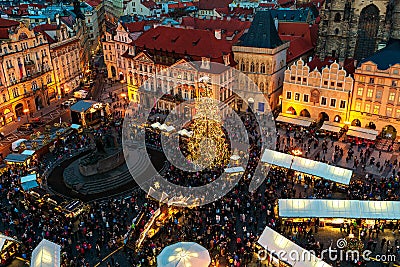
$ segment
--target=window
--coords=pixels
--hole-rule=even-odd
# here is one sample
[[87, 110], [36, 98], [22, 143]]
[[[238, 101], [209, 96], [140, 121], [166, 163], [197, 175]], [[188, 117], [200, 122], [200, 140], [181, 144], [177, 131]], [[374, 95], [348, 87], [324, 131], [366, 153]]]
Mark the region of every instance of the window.
[[370, 78], [369, 81], [370, 84], [374, 84], [375, 80], [374, 82], [374, 78]]
[[341, 100], [340, 103], [340, 107], [341, 109], [345, 109], [346, 107], [346, 101], [345, 100]]
[[335, 86], [335, 82], [331, 82], [330, 84], [332, 88], [333, 87]]
[[321, 97], [321, 105], [326, 106], [327, 104], [327, 98], [325, 97]]
[[389, 97], [389, 101], [394, 101], [395, 99], [395, 92], [390, 92]]
[[337, 85], [338, 87], [342, 87], [344, 85], [340, 82], [338, 82]]
[[396, 111], [396, 118], [400, 118], [400, 109], [399, 109], [397, 110]]
[[365, 112], [370, 113], [371, 111], [371, 104], [367, 103], [366, 105], [365, 103]]
[[341, 21], [341, 17], [340, 13], [336, 13], [334, 18], [334, 22], [340, 22]]
[[306, 83], [307, 83], [307, 78], [303, 78], [303, 82]]
[[396, 80], [392, 80], [392, 85], [393, 87], [397, 87], [397, 81]]
[[361, 102], [356, 102], [355, 109], [356, 111], [360, 111], [361, 107]]
[[300, 93], [295, 93], [295, 101], [300, 101]]
[[373, 114], [379, 114], [380, 105], [379, 107], [379, 105], [375, 105], [374, 108]]
[[367, 93], [367, 97], [372, 98], [373, 94], [373, 89], [368, 89]]
[[381, 99], [382, 97], [382, 91], [380, 90], [379, 89], [376, 93], [376, 99]]
[[265, 73], [265, 65], [266, 64], [262, 63], [260, 69], [261, 69], [261, 73]]
[[255, 66], [253, 62], [252, 62], [250, 66], [250, 72], [255, 72]]
[[331, 99], [330, 102], [330, 106], [332, 107], [336, 107], [336, 99]]
[[286, 95], [286, 97], [287, 99], [291, 99], [292, 97], [292, 93], [288, 91]]
[[366, 66], [366, 70], [369, 71], [371, 71], [371, 66]]
[[386, 111], [386, 115], [387, 117], [391, 117], [392, 115], [393, 108], [391, 107], [387, 107]]
[[309, 95], [305, 94], [303, 96], [303, 101], [305, 102], [309, 102]]
[[357, 93], [358, 96], [362, 96], [363, 94], [363, 88], [358, 88]]
[[393, 75], [394, 74], [398, 75], [399, 73], [399, 69], [398, 71], [397, 69], [393, 71]]
[[365, 82], [365, 76], [360, 76], [359, 78], [359, 82]]
[[328, 86], [326, 85], [328, 85], [328, 81], [324, 81], [324, 85]]

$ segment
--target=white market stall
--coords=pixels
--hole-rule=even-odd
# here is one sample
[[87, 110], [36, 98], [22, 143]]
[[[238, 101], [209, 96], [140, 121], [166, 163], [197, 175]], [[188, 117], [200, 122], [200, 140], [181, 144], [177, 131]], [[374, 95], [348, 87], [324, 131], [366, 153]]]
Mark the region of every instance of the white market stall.
[[225, 172], [229, 174], [241, 173], [245, 171], [246, 170], [242, 167], [241, 166], [237, 167], [233, 167], [227, 168], [226, 167]]
[[348, 136], [358, 137], [359, 138], [371, 140], [376, 140], [376, 138], [379, 132], [375, 130], [371, 129], [364, 128], [355, 126], [349, 126], [349, 128], [346, 134]]
[[3, 235], [0, 234], [0, 266], [4, 266], [15, 258], [16, 253], [18, 249], [19, 243], [18, 241], [10, 237]]
[[38, 186], [37, 180], [37, 174], [35, 173], [36, 174], [31, 174], [20, 178], [21, 182], [21, 186], [25, 192], [33, 188]]
[[272, 254], [272, 261], [282, 261], [292, 266], [301, 267], [331, 267], [331, 266], [314, 255], [309, 251], [306, 250], [270, 228], [266, 227], [260, 237], [258, 242], [268, 253]]
[[312, 119], [307, 117], [297, 116], [298, 115], [285, 114], [281, 113], [276, 119], [277, 122], [292, 124], [304, 127], [308, 127], [315, 121]]
[[301, 172], [307, 174], [315, 176], [329, 180], [339, 183], [348, 185], [353, 174], [352, 170], [350, 170], [330, 165], [325, 163], [291, 155], [267, 149], [266, 149], [262, 157], [261, 161], [268, 164], [286, 168]]
[[324, 121], [322, 127], [319, 129], [323, 130], [338, 133], [341, 131], [344, 125], [344, 124], [339, 123], [335, 122]]
[[31, 263], [30, 267], [59, 267], [61, 263], [60, 250], [61, 252], [61, 246], [45, 239], [43, 239], [39, 244], [33, 251], [32, 254]]
[[209, 253], [205, 248], [198, 244], [193, 242], [181, 242], [165, 247], [157, 257], [157, 267], [185, 267], [189, 266], [196, 267], [207, 267], [211, 264], [211, 259]]
[[371, 201], [349, 200], [336, 200], [314, 199], [279, 199], [279, 216], [287, 218], [331, 218], [366, 219], [391, 219], [396, 220], [400, 218], [400, 202], [394, 201]]

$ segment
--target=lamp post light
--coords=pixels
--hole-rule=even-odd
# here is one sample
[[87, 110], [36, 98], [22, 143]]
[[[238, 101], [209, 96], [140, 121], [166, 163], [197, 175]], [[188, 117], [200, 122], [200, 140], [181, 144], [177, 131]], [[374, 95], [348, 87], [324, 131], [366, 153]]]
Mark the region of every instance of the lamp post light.
[[28, 118], [29, 109], [24, 109], [23, 111], [25, 114], [27, 119], [27, 123], [29, 123], [29, 116]]

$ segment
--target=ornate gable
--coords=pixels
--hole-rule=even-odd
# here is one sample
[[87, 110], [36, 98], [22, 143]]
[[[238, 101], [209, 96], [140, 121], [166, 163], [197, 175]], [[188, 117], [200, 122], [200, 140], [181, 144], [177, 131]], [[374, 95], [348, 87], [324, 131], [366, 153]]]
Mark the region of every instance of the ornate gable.
[[140, 53], [135, 57], [134, 58], [135, 61], [138, 61], [150, 63], [154, 63], [154, 62], [146, 53], [142, 52]]

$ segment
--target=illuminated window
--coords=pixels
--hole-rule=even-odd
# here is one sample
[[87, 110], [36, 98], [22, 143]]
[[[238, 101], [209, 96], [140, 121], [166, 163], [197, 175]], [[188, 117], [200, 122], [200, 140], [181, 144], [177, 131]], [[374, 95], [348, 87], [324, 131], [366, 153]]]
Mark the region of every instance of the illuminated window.
[[300, 93], [295, 93], [295, 101], [300, 101]]
[[357, 93], [358, 96], [362, 96], [363, 94], [363, 88], [358, 88]]
[[371, 109], [371, 105], [367, 103], [366, 105], [365, 103], [365, 112], [370, 113]]
[[395, 92], [390, 92], [389, 97], [389, 101], [394, 101], [395, 99]]
[[374, 108], [373, 114], [379, 114], [380, 105], [379, 107], [379, 105], [375, 105]]
[[356, 111], [360, 111], [361, 109], [361, 102], [357, 102], [355, 108]]
[[399, 109], [397, 110], [396, 111], [396, 118], [400, 118], [400, 109]]
[[391, 117], [392, 115], [393, 108], [391, 107], [387, 107], [386, 111], [386, 115], [387, 117]]
[[382, 97], [382, 91], [380, 90], [379, 89], [376, 93], [376, 99], [381, 99]]
[[368, 97], [372, 98], [373, 94], [373, 89], [368, 89], [367, 93], [367, 97]]
[[360, 82], [365, 82], [365, 76], [360, 76], [359, 79]]

